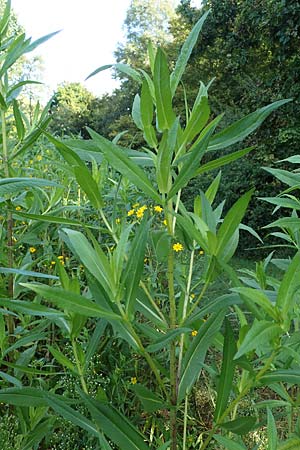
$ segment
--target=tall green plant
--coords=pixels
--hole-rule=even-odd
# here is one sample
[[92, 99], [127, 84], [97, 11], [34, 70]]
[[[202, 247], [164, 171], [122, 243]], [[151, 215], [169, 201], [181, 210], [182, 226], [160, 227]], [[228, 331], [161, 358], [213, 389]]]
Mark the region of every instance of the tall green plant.
[[[81, 263], [85, 270], [86, 283], [82, 292], [77, 281], [71, 279], [63, 268], [59, 269], [60, 283], [56, 285], [25, 283], [24, 287], [37, 294], [36, 299], [45, 299], [46, 305], [34, 302], [0, 299], [0, 305], [35, 316], [52, 317], [72, 344], [74, 362], [69, 359], [62, 348], [52, 345], [47, 348], [58, 363], [78, 378], [77, 402], [83, 402], [89, 414], [83, 414], [62, 396], [39, 389], [19, 387], [0, 390], [0, 400], [18, 406], [49, 407], [98, 439], [100, 448], [111, 448], [104, 435], [120, 448], [127, 450], [153, 448], [187, 449], [187, 438], [189, 398], [205, 364], [206, 354], [214, 347], [223, 353], [216, 387], [216, 400], [213, 424], [200, 443], [199, 449], [208, 448], [214, 440], [229, 448], [246, 448], [241, 444], [228, 439], [224, 434], [242, 436], [256, 427], [257, 417], [239, 415], [240, 405], [255, 387], [276, 381], [298, 382], [299, 370], [277, 369], [293, 319], [293, 306], [298, 285], [299, 254], [295, 256], [281, 282], [275, 283], [271, 295], [266, 288], [246, 287], [230, 266], [230, 261], [237, 247], [240, 230], [247, 228], [241, 223], [252, 196], [252, 190], [244, 194], [222, 219], [223, 204], [215, 206], [214, 202], [221, 176], [216, 177], [205, 193], [195, 196], [193, 212], [187, 211], [181, 201], [181, 191], [192, 178], [235, 160], [252, 150], [248, 148], [202, 163], [205, 154], [240, 142], [258, 127], [269, 114], [289, 100], [282, 100], [264, 107], [220, 131], [223, 115], [211, 119], [208, 97], [208, 87], [201, 83], [198, 94], [184, 126], [173, 110], [173, 98], [206, 16], [198, 21], [184, 45], [171, 73], [166, 56], [161, 49], [151, 50], [151, 74], [123, 66], [118, 68], [132, 75], [141, 85], [141, 94], [136, 95], [132, 113], [135, 123], [143, 132], [147, 147], [144, 153], [133, 153], [106, 139], [89, 129], [91, 140], [86, 144], [76, 140], [68, 144], [48, 136], [63, 158], [101, 223], [101, 233], [97, 237], [86, 227], [85, 233], [67, 227], [61, 230], [60, 237], [68, 249]], [[96, 398], [89, 390], [86, 378], [86, 371], [91, 355], [97, 351], [97, 341], [108, 323], [117, 337], [125, 341], [149, 366], [151, 382], [144, 385], [134, 378], [132, 389], [146, 412], [152, 414], [161, 409], [166, 410], [170, 425], [161, 433], [161, 443], [153, 442], [152, 437], [143, 433], [100, 394]], [[128, 217], [134, 215], [135, 221], [131, 223], [116, 216], [107, 203], [113, 197], [102, 189], [94, 162], [101, 159], [121, 176], [116, 193], [123, 179], [135, 186], [147, 205], [136, 205], [128, 210]], [[234, 289], [226, 295], [214, 297], [205, 303], [211, 285], [222, 271], [230, 278]], [[155, 265], [160, 266], [164, 276], [145, 277], [144, 265], [150, 251]], [[85, 349], [79, 343], [88, 318], [94, 319], [95, 328]], [[238, 337], [229, 320], [229, 308], [235, 312], [239, 324]], [[27, 214], [29, 219], [62, 222], [59, 218]], [[158, 212], [165, 220], [158, 228], [149, 210]], [[200, 250], [204, 262], [201, 272], [194, 262]], [[275, 440], [272, 415], [268, 412], [269, 434]], [[84, 161], [88, 157], [93, 161], [91, 172]], [[107, 235], [115, 248], [105, 248]], [[251, 319], [246, 318], [245, 309], [251, 312]]]

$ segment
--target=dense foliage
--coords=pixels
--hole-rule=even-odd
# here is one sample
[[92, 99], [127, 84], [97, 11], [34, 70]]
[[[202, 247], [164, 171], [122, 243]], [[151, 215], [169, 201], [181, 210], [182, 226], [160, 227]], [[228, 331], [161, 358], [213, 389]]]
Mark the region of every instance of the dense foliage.
[[[51, 105], [42, 110], [38, 103], [30, 110], [23, 110], [20, 98], [22, 88], [33, 82], [16, 79], [12, 70], [23, 56], [51, 37], [47, 36], [35, 42], [9, 29], [11, 1], [7, 1], [0, 23], [1, 56], [0, 63], [1, 164], [0, 174], [0, 445], [3, 450], [71, 449], [138, 450], [220, 449], [235, 450], [296, 450], [300, 445], [299, 401], [300, 368], [299, 351], [300, 287], [299, 154], [283, 159], [280, 168], [266, 167], [263, 172], [281, 188], [278, 196], [271, 194], [260, 200], [278, 211], [278, 220], [266, 219], [266, 229], [284, 251], [281, 258], [275, 245], [267, 257], [245, 267], [233, 259], [241, 236], [248, 234], [260, 240], [255, 230], [243, 223], [250, 201], [256, 206], [255, 191], [244, 178], [253, 165], [245, 159], [260, 152], [249, 145], [264, 135], [266, 127], [278, 122], [291, 103], [290, 99], [275, 97], [272, 103], [245, 105], [246, 115], [241, 116], [243, 107], [236, 110], [225, 92], [219, 103], [209, 79], [193, 84], [192, 65], [204, 40], [213, 34], [212, 24], [217, 14], [205, 13], [190, 27], [198, 11], [184, 1], [179, 9], [187, 21], [181, 24], [185, 40], [175, 57], [179, 39], [168, 45], [172, 56], [170, 61], [163, 50], [149, 45], [146, 65], [141, 69], [118, 64], [115, 68], [135, 82], [124, 80], [121, 89], [110, 98], [116, 101], [128, 90], [121, 103], [133, 102], [118, 120], [108, 98], [95, 99], [78, 84], [61, 86]], [[120, 134], [105, 121], [100, 122], [110, 136], [110, 140], [84, 124], [97, 123], [97, 109], [102, 105], [120, 127], [130, 128], [130, 133]], [[239, 162], [237, 198], [223, 194], [221, 171]], [[247, 2], [230, 2], [232, 21], [235, 8]], [[191, 193], [184, 203], [181, 196], [188, 188]], [[218, 72], [215, 87], [223, 79]], [[226, 183], [233, 182], [227, 174]], [[221, 51], [216, 42], [216, 54]]]

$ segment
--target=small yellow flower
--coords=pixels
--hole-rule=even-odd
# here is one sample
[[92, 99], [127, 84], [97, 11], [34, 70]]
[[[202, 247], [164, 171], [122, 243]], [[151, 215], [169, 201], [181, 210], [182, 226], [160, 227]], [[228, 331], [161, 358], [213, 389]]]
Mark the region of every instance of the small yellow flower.
[[12, 240], [15, 244], [17, 241], [17, 240], [13, 235]]
[[21, 209], [20, 205], [19, 207], [18, 205], [15, 209], [16, 211], [20, 211]]
[[197, 330], [193, 330], [191, 333], [192, 337], [193, 337], [197, 336], [198, 332]]
[[59, 261], [60, 260], [63, 260], [65, 258], [63, 257], [65, 256], [62, 255], [58, 256]]
[[138, 207], [139, 205], [138, 201], [137, 203], [136, 203], [133, 205], [132, 206], [133, 209]]
[[29, 250], [31, 254], [35, 253], [36, 252], [36, 248], [34, 247], [30, 247]]
[[147, 210], [147, 206], [145, 205], [141, 207], [136, 211], [136, 214], [137, 218], [141, 219], [142, 218], [143, 218], [145, 210]]
[[144, 263], [148, 263], [148, 258], [146, 256], [144, 259]]
[[51, 261], [50, 265], [51, 264], [53, 266], [57, 263], [55, 261]]
[[163, 223], [166, 227], [168, 224], [167, 225], [167, 220], [165, 219], [164, 218]]
[[62, 260], [60, 260], [60, 264], [64, 266], [65, 264], [66, 263]]
[[199, 253], [199, 255], [204, 255], [204, 251], [202, 250], [200, 250]]
[[129, 217], [133, 215], [135, 213], [135, 209], [131, 209], [127, 212], [127, 216], [129, 216]]
[[40, 155], [39, 155], [35, 158], [39, 161], [43, 160], [42, 159], [42, 156]]
[[155, 206], [154, 207], [154, 211], [158, 213], [160, 213], [164, 210], [163, 209], [161, 206], [157, 205]]
[[116, 224], [120, 224], [121, 220], [120, 218], [116, 218], [115, 222]]
[[177, 242], [177, 243], [172, 245], [174, 246], [172, 247], [175, 252], [179, 252], [183, 250], [183, 245], [181, 243]]
[[195, 294], [193, 293], [192, 292], [190, 296], [193, 300], [195, 298]]
[[135, 377], [131, 377], [131, 382], [130, 380], [131, 384], [136, 384], [137, 382], [137, 378]]

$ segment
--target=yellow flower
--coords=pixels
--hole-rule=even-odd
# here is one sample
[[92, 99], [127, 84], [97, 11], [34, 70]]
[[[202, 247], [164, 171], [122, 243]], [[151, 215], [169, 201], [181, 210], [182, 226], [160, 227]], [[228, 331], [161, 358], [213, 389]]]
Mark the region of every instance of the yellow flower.
[[160, 213], [164, 210], [163, 209], [161, 206], [157, 205], [155, 206], [154, 207], [154, 211], [158, 213]]
[[130, 209], [127, 214], [127, 216], [131, 216], [135, 213], [135, 209]]
[[197, 330], [193, 330], [191, 333], [192, 337], [193, 337], [197, 336], [198, 332]]
[[174, 246], [172, 247], [175, 252], [179, 252], [183, 250], [183, 245], [181, 243], [177, 242], [177, 243], [172, 245]]
[[34, 247], [30, 247], [29, 250], [31, 254], [32, 252], [32, 254], [36, 252], [36, 248]]
[[35, 158], [39, 161], [43, 160], [42, 159], [42, 156], [40, 155], [39, 155]]
[[195, 294], [194, 293], [190, 293], [192, 294], [190, 295], [193, 300], [195, 298]]
[[131, 384], [136, 384], [137, 382], [137, 378], [135, 377], [131, 377]]
[[121, 220], [120, 218], [116, 218], [115, 222], [117, 223], [115, 224], [120, 224]]
[[20, 211], [21, 209], [20, 205], [19, 207], [18, 205], [15, 209], [16, 211]]
[[59, 261], [60, 260], [63, 260], [65, 258], [63, 257], [65, 256], [62, 255], [58, 256]]
[[138, 201], [137, 203], [136, 203], [133, 205], [132, 206], [133, 209], [138, 207], [139, 205]]
[[140, 218], [144, 218], [143, 217], [145, 210], [147, 210], [147, 206], [145, 205], [141, 207], [136, 211], [136, 214], [137, 218], [142, 219]]
[[199, 252], [199, 255], [203, 255], [204, 253], [203, 249], [202, 251], [201, 249]]
[[167, 220], [165, 219], [164, 218], [163, 223], [166, 227], [167, 225]]
[[53, 266], [57, 263], [55, 261], [51, 261], [50, 265], [51, 264]]

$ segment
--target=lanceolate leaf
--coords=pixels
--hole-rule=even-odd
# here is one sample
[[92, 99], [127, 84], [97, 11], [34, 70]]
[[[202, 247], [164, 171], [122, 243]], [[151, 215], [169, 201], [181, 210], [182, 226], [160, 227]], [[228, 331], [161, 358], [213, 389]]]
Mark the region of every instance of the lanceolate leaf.
[[300, 250], [294, 257], [285, 274], [279, 288], [276, 302], [276, 306], [281, 309], [282, 309], [284, 317], [293, 307], [294, 302], [293, 300], [296, 293], [300, 288]]
[[48, 186], [53, 186], [58, 187], [59, 185], [55, 182], [50, 181], [38, 178], [27, 178], [4, 178], [0, 180], [0, 196], [8, 195], [12, 196], [18, 192], [23, 191], [30, 188], [38, 188]]
[[136, 396], [137, 395], [141, 402], [145, 411], [149, 412], [153, 412], [166, 407], [164, 401], [147, 388], [139, 384], [131, 385], [130, 389], [135, 392]]
[[188, 332], [192, 331], [191, 328], [177, 328], [168, 332], [158, 339], [153, 343], [147, 346], [146, 349], [149, 352], [155, 352], [163, 348], [164, 348], [173, 340], [178, 336], [184, 333], [188, 333]]
[[214, 438], [215, 440], [226, 448], [226, 450], [247, 450], [245, 446], [240, 444], [236, 442], [231, 439], [224, 437], [225, 436], [214, 435]]
[[175, 92], [185, 70], [188, 61], [194, 47], [196, 43], [204, 22], [206, 19], [210, 11], [207, 11], [198, 21], [193, 28], [191, 32], [182, 47], [180, 54], [178, 58], [173, 72], [171, 75], [171, 88], [172, 96], [174, 96]]
[[31, 302], [27, 302], [22, 300], [18, 300], [4, 299], [0, 298], [0, 305], [10, 310], [15, 311], [20, 313], [34, 316], [49, 317], [54, 318], [63, 317], [64, 313], [37, 303]]
[[239, 435], [243, 435], [247, 433], [254, 428], [256, 421], [256, 417], [250, 416], [246, 416], [244, 417], [240, 417], [232, 421], [220, 424], [220, 427], [224, 428], [226, 430]]
[[175, 119], [175, 115], [172, 108], [172, 98], [170, 86], [170, 79], [168, 66], [166, 57], [163, 51], [159, 48], [156, 54], [154, 70], [154, 82], [156, 103], [157, 113], [157, 123], [159, 131], [163, 131], [167, 129], [170, 129]]
[[92, 138], [97, 144], [107, 160], [110, 164], [124, 176], [130, 180], [133, 184], [142, 190], [145, 194], [150, 196], [154, 200], [159, 203], [161, 202], [160, 196], [158, 194], [147, 177], [144, 171], [131, 160], [124, 152], [111, 142], [101, 136], [92, 130], [88, 128], [88, 130]]
[[104, 432], [104, 434], [123, 450], [149, 450], [149, 447], [146, 443], [146, 438], [129, 422], [127, 418], [117, 411], [114, 407], [107, 404], [103, 404], [97, 401], [92, 399], [80, 391], [80, 394], [84, 402], [91, 414], [98, 427]]
[[223, 351], [223, 355], [221, 372], [220, 377], [218, 384], [217, 399], [215, 410], [214, 419], [217, 422], [222, 415], [226, 408], [229, 397], [232, 387], [235, 365], [233, 359], [236, 352], [236, 345], [234, 336], [232, 328], [230, 323], [226, 318], [225, 325], [225, 331]]
[[239, 349], [234, 358], [237, 359], [246, 353], [257, 348], [259, 345], [268, 344], [272, 340], [282, 334], [283, 332], [282, 328], [278, 325], [274, 323], [263, 320], [261, 321], [255, 321], [250, 329], [246, 335]]
[[198, 332], [197, 336], [195, 336], [183, 359], [181, 372], [180, 376], [178, 396], [178, 401], [182, 401], [188, 391], [189, 392], [200, 373], [202, 363], [203, 363], [208, 349], [221, 326], [224, 316], [224, 309], [218, 313], [213, 315], [203, 324], [201, 326]]
[[181, 188], [185, 186], [188, 181], [195, 176], [200, 163], [201, 159], [206, 151], [209, 140], [220, 120], [222, 116], [218, 116], [203, 130], [197, 143], [192, 147], [191, 151], [187, 154], [182, 167], [168, 195], [168, 198], [171, 199]]
[[75, 167], [74, 170], [75, 176], [78, 183], [87, 196], [89, 200], [94, 207], [94, 208], [98, 210], [103, 208], [104, 204], [102, 197], [100, 193], [99, 187], [89, 171], [84, 165], [80, 167]]
[[281, 106], [291, 101], [291, 99], [284, 99], [273, 103], [259, 109], [234, 123], [214, 136], [210, 141], [210, 146], [209, 144], [208, 150], [217, 150], [225, 148], [238, 142], [242, 140], [258, 128], [267, 117], [272, 112]]
[[225, 217], [223, 222], [220, 227], [217, 234], [218, 241], [218, 245], [216, 253], [216, 256], [220, 257], [226, 252], [226, 248], [230, 239], [238, 228], [241, 221], [245, 213], [253, 192], [253, 189], [242, 196], [231, 208]]
[[144, 265], [144, 258], [148, 235], [150, 223], [145, 217], [140, 225], [136, 231], [135, 236], [132, 242], [130, 251], [126, 265], [124, 276], [126, 312], [131, 316], [135, 309], [135, 304], [137, 292]]
[[276, 423], [273, 415], [270, 409], [268, 407], [267, 411], [267, 415], [268, 423], [267, 427], [268, 439], [268, 450], [277, 450], [277, 445], [278, 441], [277, 436], [277, 432]]
[[61, 289], [40, 284], [26, 283], [21, 283], [21, 285], [26, 287], [32, 290], [47, 299], [54, 303], [58, 304], [59, 307], [65, 309], [69, 312], [80, 314], [84, 316], [91, 317], [96, 317], [105, 318], [109, 320], [120, 320], [120, 316], [114, 313], [102, 308], [92, 301], [80, 295], [67, 291]]
[[213, 160], [201, 166], [197, 171], [197, 175], [219, 168], [240, 158], [244, 156], [254, 149], [254, 147], [250, 147], [245, 149], [234, 152], [219, 158]]
[[141, 82], [141, 77], [139, 73], [136, 70], [125, 64], [118, 63], [116, 64], [112, 64], [104, 65], [98, 68], [90, 74], [87, 76], [86, 80], [94, 76], [102, 71], [112, 68], [114, 68], [123, 73], [129, 76], [133, 79], [138, 82]]

